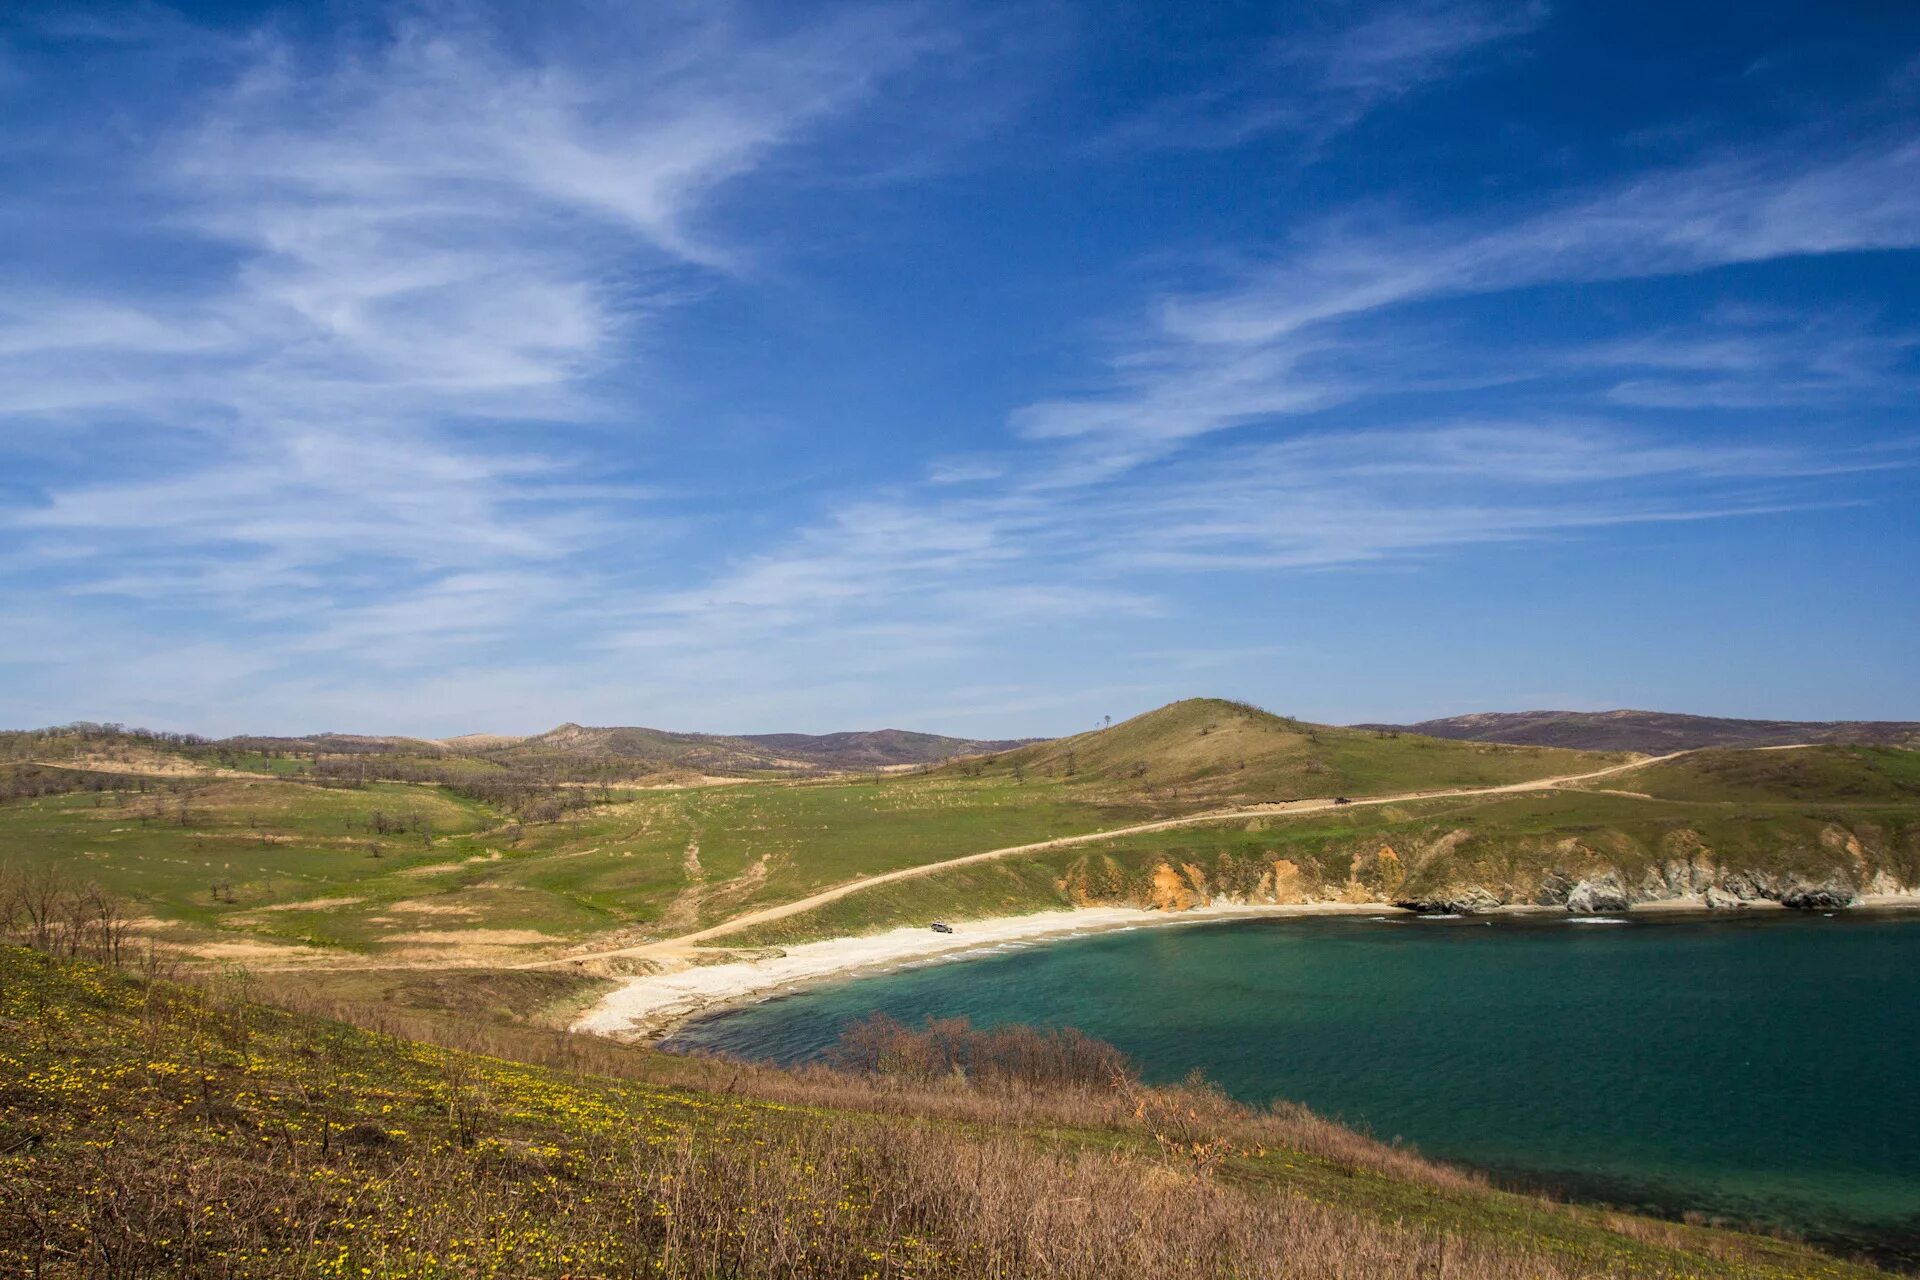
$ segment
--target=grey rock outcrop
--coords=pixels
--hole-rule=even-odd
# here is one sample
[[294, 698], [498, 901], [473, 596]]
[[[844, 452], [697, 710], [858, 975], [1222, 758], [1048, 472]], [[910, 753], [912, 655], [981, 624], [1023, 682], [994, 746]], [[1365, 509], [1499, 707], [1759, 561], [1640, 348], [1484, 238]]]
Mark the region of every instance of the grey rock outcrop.
[[1535, 906], [1563, 906], [1572, 890], [1574, 882], [1561, 873], [1554, 871], [1546, 874], [1541, 880], [1534, 898]]
[[1423, 915], [1443, 914], [1467, 914], [1494, 909], [1503, 905], [1502, 899], [1481, 886], [1456, 886], [1436, 894], [1415, 898], [1396, 900], [1394, 906]]
[[1780, 894], [1779, 900], [1782, 906], [1797, 910], [1834, 910], [1853, 906], [1857, 897], [1851, 887], [1834, 880], [1821, 885], [1797, 885]]
[[1565, 906], [1569, 912], [1581, 914], [1624, 911], [1630, 907], [1630, 900], [1617, 875], [1608, 871], [1600, 875], [1582, 879], [1575, 884], [1567, 896]]

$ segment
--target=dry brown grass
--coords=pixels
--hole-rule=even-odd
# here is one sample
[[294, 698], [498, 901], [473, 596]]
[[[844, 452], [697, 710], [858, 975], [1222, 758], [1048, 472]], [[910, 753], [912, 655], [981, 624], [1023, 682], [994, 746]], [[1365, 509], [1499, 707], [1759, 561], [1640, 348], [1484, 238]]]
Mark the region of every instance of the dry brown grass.
[[[976, 1053], [953, 1028], [938, 1037], [955, 1059], [1024, 1064], [969, 1080], [925, 1071], [922, 1049], [905, 1075], [783, 1071], [363, 1007], [356, 1014], [379, 1034], [255, 1004], [249, 984], [227, 977], [198, 988], [0, 950], [0, 1038], [24, 1073], [0, 1092], [0, 1166], [13, 1193], [0, 1200], [0, 1273], [67, 1278], [154, 1276], [660, 1276], [853, 1280], [953, 1275], [956, 1280], [1170, 1280], [1192, 1276], [1550, 1280], [1583, 1276], [1862, 1274], [1807, 1252], [1770, 1260], [1766, 1243], [1626, 1219], [1549, 1241], [1573, 1216], [1540, 1203], [1523, 1233], [1431, 1220], [1373, 1205], [1367, 1196], [1420, 1185], [1439, 1198], [1489, 1196], [1471, 1180], [1293, 1109], [1254, 1114], [1200, 1085], [1145, 1091], [1125, 1077], [1034, 1086], [1022, 1078], [1090, 1077], [1098, 1047], [1061, 1038], [989, 1039]], [[1211, 1147], [1240, 1155], [1260, 1142], [1376, 1175], [1370, 1191], [1345, 1201], [1228, 1175]], [[449, 1052], [387, 1033], [406, 1030], [490, 1053]]]
[[[1069, 1067], [1039, 1083], [992, 1070], [978, 1077], [930, 1067], [932, 1056], [909, 1051], [921, 1065], [888, 1072], [864, 1072], [860, 1050], [843, 1060], [851, 1070], [815, 1065], [786, 1068], [714, 1056], [665, 1053], [600, 1037], [467, 1017], [436, 1015], [386, 1004], [346, 1003], [283, 986], [273, 991], [274, 1002], [305, 1014], [355, 1024], [388, 1036], [584, 1075], [762, 1099], [787, 1105], [1019, 1130], [1073, 1129], [1153, 1136], [1156, 1120], [1164, 1130], [1172, 1126], [1166, 1115], [1184, 1117], [1184, 1131], [1226, 1137], [1239, 1149], [1288, 1148], [1354, 1169], [1446, 1188], [1484, 1187], [1481, 1175], [1425, 1159], [1412, 1151], [1378, 1142], [1296, 1104], [1280, 1103], [1264, 1111], [1246, 1107], [1201, 1080], [1144, 1091], [1127, 1080], [1117, 1088], [1112, 1068], [1125, 1060], [1104, 1043], [1080, 1037], [1098, 1058], [1099, 1068]], [[1049, 1033], [1013, 1028], [1044, 1039]]]
[[[1255, 1113], [1200, 1082], [1143, 1089], [1104, 1044], [1069, 1035], [876, 1024], [848, 1048], [859, 1071], [791, 1070], [672, 1055], [526, 1026], [283, 994], [281, 1008], [263, 1005], [245, 975], [202, 975], [198, 986], [0, 947], [0, 1274], [65, 1278], [351, 1276], [391, 1278], [661, 1276], [698, 1280], [908, 1280], [1069, 1280], [1308, 1277], [1336, 1280], [1570, 1280], [1574, 1277], [1856, 1277], [1870, 1274], [1790, 1245], [1497, 1194], [1472, 1177], [1367, 1139], [1295, 1107]], [[1269, 1151], [1318, 1173], [1292, 1182], [1270, 1175]]]

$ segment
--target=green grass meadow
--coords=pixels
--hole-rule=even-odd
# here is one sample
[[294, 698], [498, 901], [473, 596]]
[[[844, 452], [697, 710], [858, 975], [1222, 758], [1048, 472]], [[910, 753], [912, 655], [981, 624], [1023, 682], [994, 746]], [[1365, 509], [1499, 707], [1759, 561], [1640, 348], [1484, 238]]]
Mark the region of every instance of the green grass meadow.
[[[1292, 794], [1371, 794], [1507, 782], [1604, 766], [1612, 757], [1303, 726], [1229, 703], [1196, 699], [1099, 733], [923, 771], [675, 789], [593, 788], [593, 804], [551, 821], [526, 821], [457, 791], [461, 767], [438, 760], [447, 784], [394, 782], [328, 789], [299, 779], [303, 757], [267, 755], [232, 762], [289, 777], [136, 777], [95, 772], [91, 789], [0, 802], [0, 861], [67, 870], [120, 896], [163, 937], [194, 947], [227, 941], [420, 963], [510, 964], [591, 940], [666, 938], [866, 877], [1003, 847], [1074, 836]], [[1153, 902], [1156, 869], [1170, 865], [1200, 898], [1262, 894], [1261, 878], [1283, 860], [1321, 895], [1420, 893], [1460, 881], [1528, 886], [1570, 850], [1632, 878], [1697, 845], [1724, 862], [1768, 873], [1821, 873], [1844, 848], [1868, 870], [1920, 883], [1913, 814], [1920, 809], [1920, 754], [1891, 748], [1825, 747], [1800, 751], [1708, 751], [1650, 764], [1576, 789], [1505, 797], [1442, 799], [1221, 822], [1008, 858], [879, 887], [738, 936], [740, 944], [775, 943], [1096, 902]], [[474, 758], [475, 777], [499, 767]]]

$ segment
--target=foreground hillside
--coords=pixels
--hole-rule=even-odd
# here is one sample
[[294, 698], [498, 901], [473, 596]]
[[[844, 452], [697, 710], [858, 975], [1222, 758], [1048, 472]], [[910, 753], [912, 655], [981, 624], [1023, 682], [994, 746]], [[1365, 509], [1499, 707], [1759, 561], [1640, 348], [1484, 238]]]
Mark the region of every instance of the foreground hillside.
[[[1149, 1091], [1124, 1081], [1036, 1086], [982, 1072], [966, 1084], [928, 1057], [905, 1076], [800, 1075], [675, 1059], [588, 1042], [512, 1041], [524, 1056], [572, 1064], [562, 1069], [446, 1048], [255, 1004], [233, 985], [201, 991], [8, 947], [0, 951], [0, 1271], [24, 1276], [733, 1277], [1349, 1277], [1428, 1276], [1456, 1280], [1532, 1277], [1864, 1277], [1880, 1273], [1787, 1242], [1508, 1195], [1291, 1110], [1256, 1116], [1199, 1089]], [[1067, 1041], [1040, 1041], [1062, 1066], [1088, 1056]]]
[[1402, 725], [1363, 725], [1356, 728], [1459, 740], [1604, 751], [1625, 751], [1656, 754], [1710, 747], [1750, 747], [1808, 743], [1920, 745], [1920, 722], [1796, 721], [1735, 719], [1633, 710], [1597, 712], [1535, 711], [1512, 713], [1477, 713]]

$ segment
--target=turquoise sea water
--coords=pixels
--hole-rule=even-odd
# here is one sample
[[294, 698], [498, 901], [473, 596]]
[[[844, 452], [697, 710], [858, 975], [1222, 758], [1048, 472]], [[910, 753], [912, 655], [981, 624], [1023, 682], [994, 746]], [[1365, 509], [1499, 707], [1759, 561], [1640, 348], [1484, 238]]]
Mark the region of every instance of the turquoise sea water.
[[670, 1046], [793, 1062], [820, 1055], [847, 1022], [883, 1011], [905, 1021], [965, 1015], [978, 1024], [1072, 1025], [1122, 1047], [1152, 1080], [1175, 1080], [1196, 1067], [1245, 1102], [1292, 1098], [1385, 1138], [1401, 1137], [1427, 1154], [1622, 1205], [1790, 1226], [1818, 1239], [1902, 1259], [1920, 1258], [1920, 919], [1843, 913], [1832, 917], [1660, 918], [1602, 925], [1535, 919], [1235, 921], [1104, 934], [844, 982], [717, 1014], [682, 1029]]

